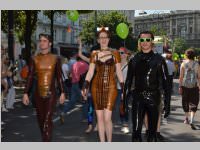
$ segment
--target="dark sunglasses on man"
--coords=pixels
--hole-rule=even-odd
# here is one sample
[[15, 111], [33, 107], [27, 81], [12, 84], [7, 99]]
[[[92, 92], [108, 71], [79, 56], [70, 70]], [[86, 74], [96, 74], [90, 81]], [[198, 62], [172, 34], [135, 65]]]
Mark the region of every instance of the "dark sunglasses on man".
[[140, 37], [139, 42], [151, 42], [152, 40], [152, 38], [141, 38]]

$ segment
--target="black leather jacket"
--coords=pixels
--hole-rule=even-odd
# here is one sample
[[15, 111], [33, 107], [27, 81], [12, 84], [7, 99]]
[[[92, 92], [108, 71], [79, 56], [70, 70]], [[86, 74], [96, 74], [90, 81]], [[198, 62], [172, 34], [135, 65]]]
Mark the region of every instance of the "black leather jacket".
[[128, 67], [128, 71], [124, 89], [124, 98], [126, 98], [127, 94], [132, 91], [155, 91], [162, 90], [165, 92], [164, 95], [167, 96], [169, 91], [168, 80], [168, 71], [167, 66], [163, 57], [158, 54], [156, 54], [152, 51], [148, 53], [138, 52], [129, 62]]

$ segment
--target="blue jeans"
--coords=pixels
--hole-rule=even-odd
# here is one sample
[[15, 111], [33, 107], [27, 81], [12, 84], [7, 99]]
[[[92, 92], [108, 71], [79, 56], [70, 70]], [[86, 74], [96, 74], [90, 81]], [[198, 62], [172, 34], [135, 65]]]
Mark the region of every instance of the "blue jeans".
[[79, 101], [81, 98], [81, 89], [80, 91], [79, 84], [77, 83], [72, 83], [71, 91], [71, 95], [68, 103], [66, 104], [64, 104], [63, 112], [65, 113], [69, 111], [73, 108], [74, 108], [75, 105], [77, 101]]
[[91, 93], [87, 94], [89, 95], [87, 99], [88, 106], [87, 117], [88, 121], [88, 125], [93, 124], [93, 121], [94, 117], [93, 116], [94, 112], [94, 108], [92, 98]]
[[[64, 104], [63, 111], [65, 113], [66, 113], [72, 109], [73, 109], [76, 103], [81, 100], [81, 91], [79, 85], [79, 83], [72, 83], [71, 91], [71, 95], [68, 103], [66, 104]], [[87, 118], [87, 107], [86, 103], [81, 104], [83, 105], [82, 110], [82, 117], [83, 119]]]

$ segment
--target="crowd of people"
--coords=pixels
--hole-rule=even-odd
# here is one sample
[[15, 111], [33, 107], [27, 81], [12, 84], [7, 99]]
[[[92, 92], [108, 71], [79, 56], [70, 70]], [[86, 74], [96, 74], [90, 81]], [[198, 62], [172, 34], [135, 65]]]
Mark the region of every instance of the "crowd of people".
[[[77, 102], [82, 102], [81, 121], [88, 121], [88, 128], [84, 131], [89, 134], [93, 130], [98, 131], [99, 141], [103, 142], [107, 141], [112, 142], [113, 126], [112, 116], [114, 112], [117, 116], [116, 120], [121, 126], [121, 131], [125, 134], [132, 132], [132, 142], [141, 142], [145, 140], [142, 137], [142, 129], [144, 124], [146, 129], [146, 140], [149, 142], [163, 141], [164, 139], [160, 132], [161, 119], [163, 115], [165, 119], [170, 115], [171, 105], [171, 96], [173, 92], [173, 81], [176, 70], [176, 66], [172, 58], [172, 53], [170, 52], [162, 56], [154, 52], [154, 43], [153, 45], [154, 35], [149, 31], [141, 32], [138, 37], [138, 52], [133, 54], [123, 46], [118, 49], [109, 48], [110, 36], [110, 32], [108, 27], [98, 27], [97, 38], [98, 45], [94, 46], [89, 53], [82, 52], [82, 42], [80, 38], [78, 39], [79, 47], [78, 53], [73, 53], [69, 59], [60, 57], [51, 53], [50, 50], [52, 42], [49, 34], [39, 34], [39, 45], [40, 51], [31, 58], [28, 67], [28, 73], [23, 98], [23, 104], [29, 105], [30, 100], [36, 109], [37, 117], [43, 142], [52, 141], [52, 132], [53, 128], [52, 115], [58, 99], [60, 103], [59, 112], [60, 123], [64, 125], [65, 121], [65, 116], [70, 110], [74, 108]], [[199, 102], [200, 78], [200, 67], [199, 62], [194, 60], [195, 55], [193, 49], [188, 49], [185, 53], [187, 58], [180, 66], [179, 92], [182, 96], [182, 104], [185, 115], [184, 123], [189, 124], [194, 131], [195, 129], [194, 118]], [[2, 98], [7, 96], [5, 106], [4, 98], [1, 101], [2, 111], [6, 111], [6, 109], [12, 109], [15, 101], [15, 91], [13, 87], [13, 71], [9, 70], [9, 66], [8, 59], [2, 50], [1, 80]], [[20, 70], [25, 66], [24, 62], [20, 60]]]

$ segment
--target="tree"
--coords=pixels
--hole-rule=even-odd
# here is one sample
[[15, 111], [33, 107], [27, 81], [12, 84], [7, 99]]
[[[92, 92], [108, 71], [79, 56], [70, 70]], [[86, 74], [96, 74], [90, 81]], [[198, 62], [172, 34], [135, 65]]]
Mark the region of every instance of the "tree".
[[[53, 46], [54, 36], [53, 26], [54, 24], [53, 21], [54, 23], [54, 15], [57, 15], [55, 17], [61, 15], [65, 14], [67, 10], [46, 10], [44, 11], [44, 15], [45, 15], [50, 19], [51, 23], [51, 32], [52, 42], [51, 49], [54, 54]], [[79, 14], [85, 14], [93, 12], [93, 10], [78, 10]]]
[[179, 53], [177, 54], [185, 53], [183, 52], [187, 49], [186, 44], [186, 43], [185, 39], [181, 38], [175, 38], [172, 44], [173, 44], [174, 52]]
[[[111, 41], [109, 46], [113, 47], [114, 48], [118, 48], [122, 46], [124, 46], [124, 42], [127, 48], [131, 50], [136, 49], [137, 45], [137, 42], [133, 42], [136, 40], [133, 40], [131, 33], [132, 33], [132, 29], [131, 24], [127, 21], [127, 17], [123, 14], [116, 11], [111, 11], [111, 12], [106, 14], [102, 13], [99, 13], [97, 16], [97, 26], [99, 27], [103, 26], [105, 27], [109, 27], [109, 28], [111, 35]], [[82, 22], [83, 29], [82, 30], [80, 34], [81, 37], [83, 41], [87, 44], [92, 44], [94, 43], [95, 29], [96, 31], [95, 27], [94, 16], [87, 20]], [[120, 39], [116, 33], [116, 28], [119, 23], [123, 23], [122, 22], [126, 23], [129, 27], [129, 34], [126, 40], [122, 40], [121, 37]]]
[[159, 29], [159, 27], [157, 25], [153, 25], [150, 29], [151, 32], [156, 36], [163, 36], [167, 35], [167, 33], [163, 28]]
[[[21, 45], [25, 43], [25, 50], [23, 54], [25, 58], [26, 62], [28, 62], [30, 58], [31, 54], [31, 37], [33, 33], [36, 28], [37, 19], [37, 15], [39, 11], [35, 10], [14, 10], [14, 33], [16, 36]], [[3, 32], [8, 33], [8, 25], [7, 20], [8, 16], [8, 12], [7, 10], [3, 10], [2, 13], [2, 20], [1, 18], [2, 24], [2, 31], [5, 31]]]
[[28, 63], [31, 56], [31, 37], [33, 32], [36, 28], [37, 19], [38, 11], [32, 10], [25, 10], [26, 20], [25, 27], [25, 31], [24, 35], [25, 39], [25, 59], [27, 63]]

